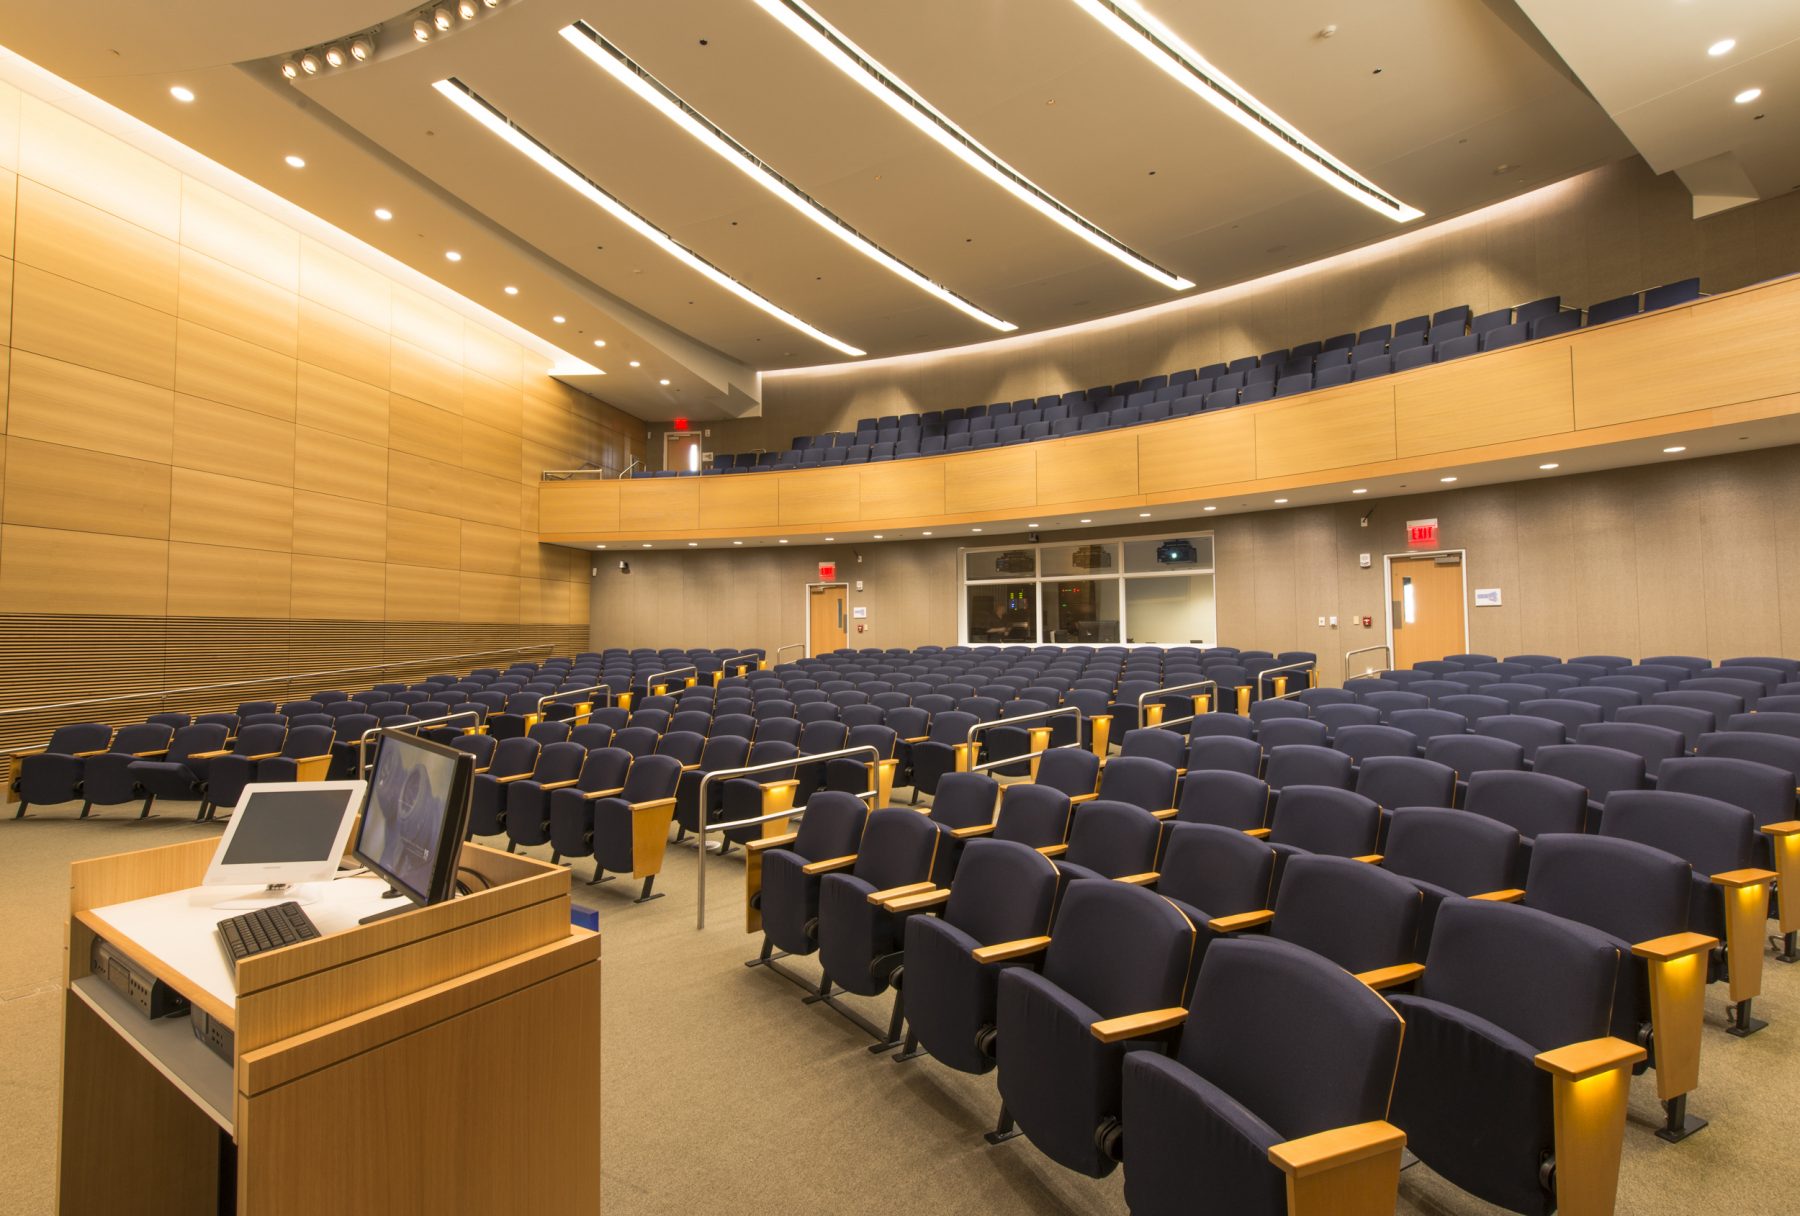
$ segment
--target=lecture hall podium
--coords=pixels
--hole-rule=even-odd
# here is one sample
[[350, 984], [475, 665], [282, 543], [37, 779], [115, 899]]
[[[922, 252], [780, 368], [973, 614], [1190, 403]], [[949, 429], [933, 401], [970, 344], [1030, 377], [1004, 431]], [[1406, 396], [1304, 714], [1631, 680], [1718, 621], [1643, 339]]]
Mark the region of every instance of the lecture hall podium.
[[[363, 909], [330, 898], [307, 908], [326, 936], [242, 962], [232, 1000], [216, 942], [195, 939], [180, 924], [217, 844], [209, 839], [74, 863], [67, 954], [58, 1208], [65, 1216], [214, 1213], [233, 1209], [244, 1216], [359, 1216], [364, 1213], [595, 1213], [600, 1209], [600, 938], [570, 924], [570, 876], [564, 868], [466, 843], [460, 860], [474, 894], [356, 928], [351, 914]], [[150, 1021], [89, 969], [96, 932], [235, 1030], [230, 1064], [195, 1040], [187, 1016]], [[353, 890], [339, 880], [349, 904], [370, 905], [383, 888]]]

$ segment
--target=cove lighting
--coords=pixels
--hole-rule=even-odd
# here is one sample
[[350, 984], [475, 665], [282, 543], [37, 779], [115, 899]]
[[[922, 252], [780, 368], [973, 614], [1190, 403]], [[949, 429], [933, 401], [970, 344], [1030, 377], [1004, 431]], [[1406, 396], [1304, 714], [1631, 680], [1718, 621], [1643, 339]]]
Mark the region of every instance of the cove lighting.
[[982, 323], [1002, 332], [1016, 331], [1017, 325], [992, 315], [881, 248], [758, 157], [643, 68], [586, 22], [580, 20], [558, 31], [567, 42], [606, 73], [800, 214], [892, 273]]
[[1421, 217], [1423, 212], [1399, 201], [1323, 149], [1219, 71], [1186, 42], [1134, 0], [1073, 0], [1077, 5], [1164, 72], [1233, 121], [1334, 189], [1401, 224]]
[[1194, 282], [1156, 265], [1044, 190], [968, 134], [801, 0], [756, 0], [757, 4], [839, 70], [944, 149], [1054, 223], [1112, 257], [1175, 291], [1193, 288]]
[[844, 354], [858, 358], [867, 352], [823, 332], [727, 275], [591, 181], [458, 80], [449, 78], [435, 82], [433, 88], [458, 108], [584, 198], [674, 258], [756, 308]]

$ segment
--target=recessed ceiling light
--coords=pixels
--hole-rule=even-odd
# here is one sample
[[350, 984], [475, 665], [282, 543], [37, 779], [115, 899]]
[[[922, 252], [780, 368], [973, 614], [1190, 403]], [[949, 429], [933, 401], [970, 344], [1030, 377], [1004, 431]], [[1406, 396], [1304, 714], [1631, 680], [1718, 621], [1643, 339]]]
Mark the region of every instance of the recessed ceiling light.
[[698, 547], [698, 542], [688, 542], [688, 547]]
[[1280, 497], [1273, 500], [1277, 505], [1289, 503], [1289, 499], [1284, 497]]
[[196, 95], [192, 90], [184, 86], [179, 85], [170, 87], [169, 93], [175, 100], [185, 103], [194, 101]]
[[1036, 529], [1042, 526], [1037, 523], [1028, 523], [1026, 526], [1031, 529]]
[[382, 207], [378, 207], [373, 212], [374, 216], [380, 221], [385, 222], [390, 221], [393, 217], [393, 213], [388, 208]]
[[302, 169], [306, 166], [306, 162], [301, 156], [290, 154], [284, 157], [285, 163], [289, 166], [296, 169]]
[[606, 340], [602, 339], [595, 339], [592, 344], [598, 348], [603, 348], [607, 345]]
[[515, 296], [519, 294], [519, 290], [516, 286], [510, 285], [503, 286], [504, 293], [510, 296]]
[[1759, 87], [1752, 87], [1739, 92], [1733, 99], [1738, 104], [1748, 104], [1755, 101], [1761, 97], [1763, 90]]
[[735, 546], [741, 546], [744, 542], [740, 540], [735, 540], [731, 542]]
[[560, 314], [551, 316], [554, 324], [564, 324], [566, 321], [566, 317]]
[[1367, 488], [1355, 488], [1351, 491], [1353, 495], [1362, 495], [1367, 493]]
[[1665, 454], [1675, 454], [1683, 452], [1687, 450], [1685, 446], [1681, 445], [1675, 445], [1666, 447], [1662, 449]]
[[1092, 522], [1091, 518], [1082, 518], [1078, 521], [1083, 524], [1089, 524]]
[[1216, 511], [1217, 507], [1212, 505], [1208, 505], [1202, 508], [1207, 512], [1211, 512]]
[[658, 379], [661, 386], [667, 386], [671, 383], [669, 379], [665, 378]]
[[974, 527], [970, 530], [975, 533], [979, 533], [984, 530], [980, 527]]
[[691, 250], [601, 188], [454, 77], [436, 81], [432, 87], [463, 112], [576, 193], [668, 254], [745, 302], [839, 352], [852, 357], [862, 357], [867, 351], [829, 335], [754, 291]]
[[783, 538], [778, 541], [778, 543], [783, 544], [788, 544], [789, 542], [787, 538]]
[[642, 544], [641, 548], [642, 547], [647, 549], [652, 547], [651, 543], [646, 542]]
[[637, 360], [628, 360], [628, 367], [637, 368], [641, 367], [641, 362]]
[[1035, 184], [961, 128], [801, 0], [755, 0], [765, 10], [822, 57], [945, 150], [1037, 212], [1094, 247], [1175, 291], [1188, 290], [1193, 282], [1157, 265]]
[[1727, 54], [1735, 48], [1737, 42], [1732, 38], [1726, 38], [1718, 41], [1707, 48], [1707, 55], [1717, 57]]
[[1538, 468], [1544, 471], [1554, 470], [1560, 467], [1559, 462], [1547, 462], [1539, 465]]
[[1444, 476], [1439, 479], [1441, 483], [1447, 484], [1456, 482], [1459, 479], [1455, 476]]
[[1149, 512], [1139, 512], [1139, 518], [1151, 518], [1151, 513]]
[[559, 30], [564, 39], [614, 79], [789, 206], [872, 261], [916, 287], [982, 323], [1002, 332], [1015, 331], [1017, 326], [986, 311], [937, 282], [869, 240], [823, 204], [790, 182], [636, 63], [585, 21], [578, 21]]
[[1134, 0], [1075, 0], [1076, 4], [1158, 68], [1253, 135], [1325, 183], [1398, 223], [1419, 218], [1423, 213], [1393, 197], [1323, 149], [1218, 70], [1172, 30]]
[[883, 538], [882, 534], [873, 534], [873, 539], [879, 540]]
[[452, 262], [460, 262], [462, 259], [462, 255], [459, 251], [453, 250], [448, 250], [445, 254], [446, 259]]
[[605, 549], [607, 546], [604, 544], [595, 545], [596, 549]]
[[828, 536], [823, 539], [827, 542], [833, 542], [836, 538]]

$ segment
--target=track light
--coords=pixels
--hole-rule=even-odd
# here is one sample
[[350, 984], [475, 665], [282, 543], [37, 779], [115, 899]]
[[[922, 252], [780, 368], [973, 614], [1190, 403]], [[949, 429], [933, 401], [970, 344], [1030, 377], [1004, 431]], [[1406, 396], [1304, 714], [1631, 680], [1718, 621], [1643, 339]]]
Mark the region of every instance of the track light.
[[301, 71], [298, 61], [290, 59], [282, 62], [280, 69], [283, 76], [290, 80], [296, 79]]
[[439, 7], [434, 10], [432, 17], [433, 23], [439, 31], [447, 31], [452, 28], [455, 18], [451, 10], [447, 7]]
[[457, 79], [449, 78], [434, 82], [433, 89], [467, 115], [580, 196], [697, 273], [752, 306], [843, 354], [858, 358], [867, 352], [816, 328], [725, 273], [590, 180]]
[[464, 21], [472, 21], [479, 11], [475, 0], [459, 0], [457, 8], [458, 13]]
[[322, 65], [319, 57], [309, 52], [301, 56], [300, 65], [303, 71], [309, 75], [317, 74], [320, 70]]
[[420, 42], [428, 42], [433, 35], [433, 26], [423, 19], [416, 19], [413, 23], [412, 28], [414, 39]]
[[342, 67], [347, 60], [347, 54], [341, 46], [333, 45], [326, 49], [324, 57], [327, 64], [333, 68]]
[[372, 58], [374, 51], [372, 40], [367, 37], [360, 37], [352, 41], [350, 48], [350, 54], [353, 59], [359, 62], [363, 62]]

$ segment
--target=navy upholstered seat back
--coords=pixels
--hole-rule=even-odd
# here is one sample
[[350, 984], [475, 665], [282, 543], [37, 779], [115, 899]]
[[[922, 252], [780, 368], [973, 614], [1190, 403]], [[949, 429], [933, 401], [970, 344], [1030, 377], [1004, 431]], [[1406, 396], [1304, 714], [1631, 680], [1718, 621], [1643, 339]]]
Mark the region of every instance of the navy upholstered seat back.
[[1071, 883], [1063, 897], [1042, 971], [1043, 978], [1106, 1018], [1163, 1007], [1185, 986], [1193, 948], [1194, 928], [1170, 902], [1141, 887], [1109, 882]]
[[1348, 971], [1358, 972], [1396, 965], [1412, 959], [1422, 901], [1420, 890], [1406, 879], [1369, 864], [1334, 856], [1296, 855], [1285, 866], [1274, 908], [1271, 934], [1322, 955]]

